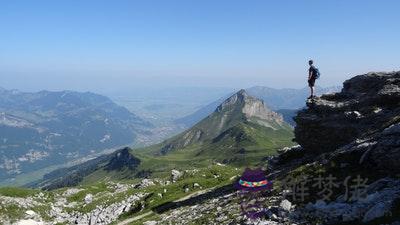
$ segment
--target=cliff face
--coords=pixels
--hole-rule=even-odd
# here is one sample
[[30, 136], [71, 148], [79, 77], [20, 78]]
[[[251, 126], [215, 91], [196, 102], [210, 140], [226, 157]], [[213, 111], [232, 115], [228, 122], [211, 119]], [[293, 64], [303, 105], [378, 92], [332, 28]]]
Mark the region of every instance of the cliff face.
[[[231, 121], [235, 122], [239, 120], [252, 121], [261, 125], [275, 129], [279, 129], [280, 127], [284, 123], [283, 118], [281, 115], [267, 108], [262, 100], [256, 98], [248, 95], [246, 91], [242, 89], [238, 92], [227, 99], [220, 105], [217, 108], [214, 113], [214, 115], [218, 115], [222, 119], [219, 119], [219, 134], [226, 126], [232, 126], [228, 123]], [[234, 119], [228, 117], [239, 117]]]
[[357, 76], [344, 82], [342, 91], [338, 93], [325, 95], [315, 99], [307, 101], [307, 108], [300, 111], [296, 117], [295, 140], [301, 145], [282, 150], [281, 154], [269, 161], [270, 170], [278, 172], [269, 176], [284, 180], [288, 177], [301, 173], [312, 178], [318, 176], [327, 177], [333, 175], [340, 183], [348, 177], [364, 177], [367, 184], [363, 197], [357, 200], [348, 200], [346, 192], [339, 188], [334, 191], [329, 201], [317, 200], [318, 192], [311, 192], [309, 202], [305, 207], [298, 207], [295, 214], [307, 219], [320, 221], [324, 224], [395, 224], [394, 222], [400, 220], [400, 167], [398, 163], [400, 159], [400, 72], [392, 72], [390, 73], [371, 73]]
[[325, 95], [307, 102], [307, 108], [299, 112], [295, 119], [297, 125], [295, 129], [296, 142], [309, 151], [320, 152], [328, 152], [336, 149], [357, 139], [363, 139], [375, 133], [380, 132], [392, 125], [400, 122], [400, 72], [393, 72], [391, 73], [371, 73], [357, 76], [344, 82], [342, 91], [338, 93]]

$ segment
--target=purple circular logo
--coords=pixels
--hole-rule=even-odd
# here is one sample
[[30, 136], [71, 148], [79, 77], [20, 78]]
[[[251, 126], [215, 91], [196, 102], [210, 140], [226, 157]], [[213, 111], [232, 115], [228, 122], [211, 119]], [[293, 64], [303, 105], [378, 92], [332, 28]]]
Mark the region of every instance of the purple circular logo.
[[254, 169], [246, 168], [239, 180], [235, 183], [235, 187], [238, 191], [238, 194], [241, 201], [240, 205], [243, 214], [247, 217], [251, 219], [256, 219], [265, 216], [266, 210], [263, 204], [264, 202], [264, 196], [266, 192], [272, 190], [272, 182], [266, 179], [265, 172], [260, 168]]

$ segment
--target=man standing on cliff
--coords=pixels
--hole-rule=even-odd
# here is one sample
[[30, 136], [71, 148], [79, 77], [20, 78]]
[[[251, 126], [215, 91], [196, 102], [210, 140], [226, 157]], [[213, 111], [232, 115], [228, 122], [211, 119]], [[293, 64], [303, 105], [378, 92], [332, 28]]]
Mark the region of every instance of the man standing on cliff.
[[314, 93], [314, 89], [315, 81], [318, 77], [319, 79], [319, 72], [317, 68], [313, 65], [313, 60], [309, 60], [309, 69], [308, 80], [308, 84], [310, 88], [311, 93], [308, 99], [311, 99], [315, 97]]

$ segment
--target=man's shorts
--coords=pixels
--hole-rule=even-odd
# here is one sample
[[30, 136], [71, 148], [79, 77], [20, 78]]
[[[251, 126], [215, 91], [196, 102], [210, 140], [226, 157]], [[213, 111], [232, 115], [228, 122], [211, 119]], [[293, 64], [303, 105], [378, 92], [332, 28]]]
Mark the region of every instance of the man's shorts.
[[316, 78], [315, 80], [315, 78], [312, 78], [308, 80], [308, 83], [309, 87], [314, 87], [315, 83]]

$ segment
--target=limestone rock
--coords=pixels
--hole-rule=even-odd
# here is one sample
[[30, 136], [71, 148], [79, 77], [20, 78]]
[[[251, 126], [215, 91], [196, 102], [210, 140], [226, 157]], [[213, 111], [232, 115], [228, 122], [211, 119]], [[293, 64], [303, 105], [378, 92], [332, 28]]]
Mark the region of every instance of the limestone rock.
[[280, 206], [283, 210], [288, 211], [290, 211], [292, 208], [292, 203], [286, 199], [284, 199], [280, 204]]
[[178, 179], [182, 177], [183, 173], [177, 170], [173, 169], [171, 172], [171, 180], [172, 182], [176, 182]]
[[390, 73], [371, 73], [354, 77], [344, 82], [344, 86], [341, 92], [332, 94], [323, 95], [319, 98], [307, 101], [308, 108], [301, 110], [295, 118], [297, 125], [295, 129], [296, 142], [309, 151], [320, 152], [327, 152], [332, 151], [363, 136], [377, 131], [381, 131], [393, 123], [400, 121], [398, 116], [400, 113], [400, 72], [394, 72]]
[[16, 223], [16, 225], [44, 225], [44, 223], [40, 221], [36, 221], [31, 219], [26, 219], [28, 220], [21, 220]]
[[91, 194], [87, 194], [84, 199], [85, 203], [88, 204], [92, 202], [93, 200], [93, 195]]

